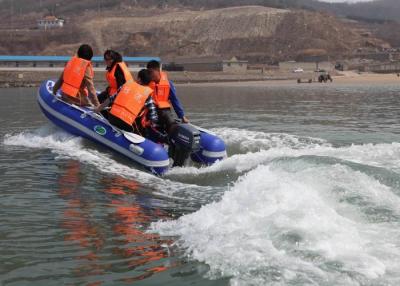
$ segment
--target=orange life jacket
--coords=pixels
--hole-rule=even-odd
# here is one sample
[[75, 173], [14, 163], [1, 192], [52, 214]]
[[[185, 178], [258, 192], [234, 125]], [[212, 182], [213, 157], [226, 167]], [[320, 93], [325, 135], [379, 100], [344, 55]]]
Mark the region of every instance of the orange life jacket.
[[169, 99], [170, 90], [170, 86], [168, 78], [166, 73], [165, 72], [161, 72], [161, 78], [159, 83], [151, 82], [149, 86], [155, 91], [152, 94], [153, 99], [156, 106], [160, 109], [170, 108], [171, 106]]
[[63, 74], [63, 83], [61, 89], [63, 93], [72, 97], [78, 97], [78, 92], [80, 91], [83, 79], [87, 68], [89, 68], [92, 76], [94, 75], [93, 69], [90, 61], [74, 56], [70, 60], [65, 67]]
[[124, 84], [119, 92], [116, 97], [111, 107], [110, 113], [121, 120], [130, 125], [134, 123], [136, 118], [139, 116], [143, 108], [148, 97], [152, 92], [151, 88], [139, 85], [139, 84], [133, 81]]
[[117, 79], [116, 81], [115, 72], [118, 65], [121, 69], [124, 75], [126, 83], [134, 80], [128, 68], [124, 62], [118, 62], [120, 63], [116, 63], [112, 69], [106, 73], [106, 79], [108, 83], [109, 86], [108, 93], [110, 96], [115, 94], [118, 90]]

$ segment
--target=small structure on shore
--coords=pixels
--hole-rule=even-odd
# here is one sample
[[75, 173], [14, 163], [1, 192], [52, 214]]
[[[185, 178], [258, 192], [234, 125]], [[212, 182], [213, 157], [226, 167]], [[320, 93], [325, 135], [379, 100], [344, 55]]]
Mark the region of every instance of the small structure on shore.
[[392, 62], [386, 62], [374, 64], [366, 65], [361, 71], [367, 72], [382, 73], [399, 73], [400, 71], [400, 61], [396, 61]]
[[304, 72], [313, 72], [319, 70], [331, 71], [334, 69], [334, 65], [330, 62], [302, 62], [292, 61], [289, 61], [285, 62], [281, 62], [279, 63], [279, 67], [281, 71], [290, 72], [292, 72], [299, 68], [303, 69]]
[[165, 70], [174, 71], [180, 70], [179, 71], [202, 72], [213, 72], [222, 71], [222, 67], [221, 62], [218, 58], [214, 57], [208, 57], [188, 58], [184, 58], [183, 57], [179, 58], [165, 59], [166, 64], [164, 66]]
[[223, 72], [238, 73], [246, 73], [247, 71], [248, 65], [248, 61], [239, 60], [235, 57], [233, 57], [229, 60], [222, 61], [222, 70]]
[[65, 20], [58, 18], [54, 16], [45, 16], [44, 18], [37, 20], [37, 25], [39, 29], [45, 30], [59, 28], [63, 28]]
[[216, 72], [239, 73], [246, 73], [248, 68], [248, 61], [238, 60], [235, 56], [229, 60], [222, 60], [216, 57], [200, 57], [198, 58], [180, 58], [176, 59], [166, 60], [167, 64], [165, 66], [166, 70], [198, 72]]

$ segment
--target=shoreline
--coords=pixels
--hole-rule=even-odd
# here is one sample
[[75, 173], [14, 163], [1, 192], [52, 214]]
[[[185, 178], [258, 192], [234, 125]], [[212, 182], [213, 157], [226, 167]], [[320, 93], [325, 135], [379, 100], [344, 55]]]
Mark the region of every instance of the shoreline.
[[257, 86], [285, 86], [289, 85], [294, 86], [309, 86], [342, 85], [400, 85], [400, 78], [395, 74], [380, 74], [366, 73], [354, 77], [350, 76], [343, 75], [333, 76], [333, 82], [322, 83], [316, 82], [308, 83], [304, 82], [300, 84], [294, 79], [273, 79], [259, 80], [237, 81], [223, 82], [225, 81], [209, 82], [183, 83], [178, 83], [178, 85], [203, 86], [224, 86], [228, 84], [234, 86], [242, 86], [246, 85]]
[[[400, 84], [400, 77], [396, 74], [387, 74], [359, 73], [350, 71], [346, 71], [332, 77], [334, 82], [320, 83], [315, 81], [311, 83], [306, 82], [307, 79], [313, 77], [312, 73], [297, 74], [277, 72], [261, 74], [262, 73], [254, 73], [238, 74], [218, 72], [168, 72], [170, 79], [178, 85], [214, 85], [233, 85], [237, 86], [250, 84], [259, 86], [266, 85], [290, 85], [307, 86], [341, 84]], [[51, 78], [55, 79], [59, 77], [63, 69], [59, 68], [0, 68], [0, 88], [33, 87], [37, 87], [45, 80]], [[105, 71], [101, 69], [95, 69], [95, 82], [97, 86], [106, 85], [105, 76]], [[296, 81], [300, 77], [304, 82], [300, 84]]]

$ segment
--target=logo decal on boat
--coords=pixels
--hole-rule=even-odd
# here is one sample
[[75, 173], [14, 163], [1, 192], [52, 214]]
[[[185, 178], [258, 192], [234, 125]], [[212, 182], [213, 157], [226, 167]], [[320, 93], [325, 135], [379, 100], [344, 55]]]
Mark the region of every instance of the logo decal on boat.
[[102, 136], [104, 136], [107, 132], [107, 131], [103, 126], [97, 125], [94, 127], [94, 131], [98, 134]]
[[48, 93], [52, 94], [53, 92], [53, 88], [55, 84], [55, 82], [50, 80], [49, 79], [46, 83], [46, 88]]

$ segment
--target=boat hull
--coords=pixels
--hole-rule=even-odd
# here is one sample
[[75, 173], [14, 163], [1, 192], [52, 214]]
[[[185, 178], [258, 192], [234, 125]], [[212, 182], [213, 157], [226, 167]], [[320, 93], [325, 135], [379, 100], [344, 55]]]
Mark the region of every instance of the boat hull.
[[[38, 97], [38, 103], [45, 116], [53, 123], [68, 132], [75, 135], [83, 137], [95, 142], [103, 145], [119, 153], [139, 165], [157, 175], [163, 175], [168, 169], [170, 165], [168, 154], [163, 145], [159, 144], [135, 134], [122, 131], [112, 125], [102, 116], [85, 107], [81, 107], [62, 101], [59, 96], [55, 96], [51, 93], [55, 81], [47, 80], [40, 85]], [[196, 152], [191, 154], [191, 159], [196, 162], [205, 165], [210, 165], [226, 157], [226, 151], [224, 141], [211, 132], [207, 130], [197, 127], [200, 132], [200, 149]]]
[[163, 146], [152, 141], [132, 133], [128, 134], [112, 126], [101, 116], [95, 113], [89, 109], [69, 104], [61, 100], [56, 96], [52, 95], [51, 91], [55, 81], [47, 80], [40, 86], [38, 97], [38, 103], [45, 116], [53, 123], [68, 132], [75, 135], [80, 136], [101, 144], [117, 152], [154, 173], [158, 175], [164, 174], [169, 169], [169, 158], [167, 153]]

